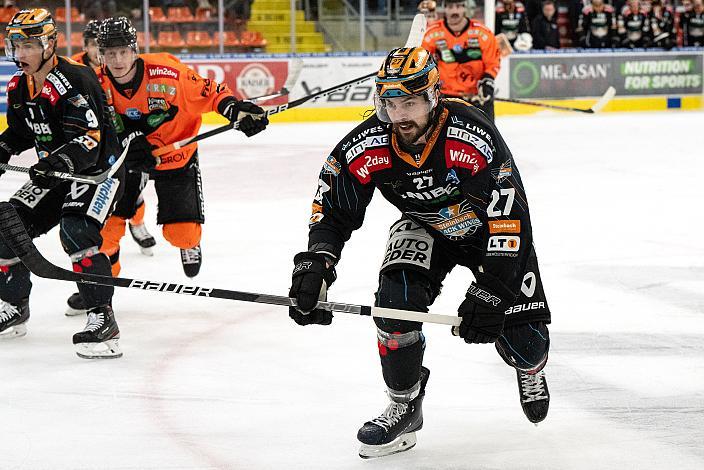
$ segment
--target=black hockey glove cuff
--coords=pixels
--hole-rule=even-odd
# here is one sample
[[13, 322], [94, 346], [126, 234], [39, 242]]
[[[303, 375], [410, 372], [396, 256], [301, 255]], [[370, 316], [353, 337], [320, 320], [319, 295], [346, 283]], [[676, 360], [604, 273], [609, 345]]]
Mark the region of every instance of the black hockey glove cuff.
[[289, 307], [289, 315], [297, 324], [302, 325], [316, 324], [327, 325], [331, 324], [333, 315], [329, 310], [315, 309], [316, 304], [327, 299], [327, 288], [337, 279], [334, 265], [324, 254], [312, 252], [301, 252], [294, 256], [294, 269], [292, 275], [292, 284], [288, 296], [296, 300], [297, 307]]
[[133, 172], [143, 172], [147, 173], [154, 169], [156, 165], [156, 159], [151, 152], [158, 147], [151, 145], [144, 134], [140, 132], [135, 132], [131, 141], [125, 161], [125, 164], [128, 171]]
[[463, 318], [459, 327], [453, 327], [452, 333], [461, 337], [468, 343], [494, 343], [502, 333], [505, 317], [505, 311], [509, 306], [507, 301], [485, 288], [472, 283], [467, 292], [466, 297], [458, 309], [459, 316]]
[[265, 111], [260, 107], [251, 102], [238, 100], [233, 97], [229, 97], [222, 100], [218, 106], [218, 112], [232, 122], [239, 121], [239, 125], [238, 129], [248, 137], [250, 137], [264, 130], [269, 122]]
[[50, 189], [54, 187], [65, 180], [55, 177], [47, 175], [47, 172], [52, 172], [74, 173], [74, 163], [68, 155], [61, 153], [55, 153], [41, 159], [29, 169], [29, 175], [33, 184], [41, 188]]
[[[0, 141], [0, 163], [2, 163], [7, 164], [9, 161], [12, 155], [12, 153], [9, 147], [4, 142]], [[0, 169], [0, 176], [5, 173], [5, 170]]]
[[488, 74], [484, 74], [484, 76], [478, 81], [477, 86], [478, 91], [477, 95], [473, 98], [473, 102], [478, 104], [481, 106], [493, 99], [495, 89], [495, 85], [494, 78]]

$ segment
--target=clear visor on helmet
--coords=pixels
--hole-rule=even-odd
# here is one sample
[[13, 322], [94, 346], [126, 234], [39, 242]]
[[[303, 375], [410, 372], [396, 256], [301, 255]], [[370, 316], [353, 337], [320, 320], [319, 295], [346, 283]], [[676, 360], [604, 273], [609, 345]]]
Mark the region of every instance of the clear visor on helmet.
[[27, 37], [23, 35], [15, 33], [16, 34], [11, 34], [4, 40], [5, 44], [5, 54], [7, 59], [11, 61], [18, 61], [18, 50], [24, 50], [29, 51], [35, 49], [40, 48], [42, 52], [48, 49], [49, 45], [48, 42], [49, 38], [47, 36], [31, 37]]
[[406, 95], [387, 98], [381, 98], [377, 91], [374, 95], [374, 102], [377, 117], [383, 122], [392, 123], [397, 123], [411, 121], [416, 121], [431, 113], [437, 104], [437, 93], [435, 89], [431, 88], [418, 95]]

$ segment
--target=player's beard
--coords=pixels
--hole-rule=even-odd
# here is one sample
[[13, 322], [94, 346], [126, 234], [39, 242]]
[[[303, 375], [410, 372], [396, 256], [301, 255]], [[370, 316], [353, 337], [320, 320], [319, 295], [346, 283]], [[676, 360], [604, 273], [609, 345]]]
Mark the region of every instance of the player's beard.
[[413, 145], [423, 134], [423, 130], [415, 121], [401, 121], [403, 122], [393, 123], [392, 129], [397, 138], [405, 145]]

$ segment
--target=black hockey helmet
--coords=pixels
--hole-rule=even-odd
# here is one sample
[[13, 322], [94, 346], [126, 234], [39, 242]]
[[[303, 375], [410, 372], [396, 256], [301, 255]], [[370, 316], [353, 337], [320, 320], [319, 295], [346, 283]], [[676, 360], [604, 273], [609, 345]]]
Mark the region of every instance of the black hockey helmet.
[[131, 47], [136, 53], [137, 49], [137, 32], [130, 22], [128, 18], [124, 17], [113, 17], [104, 20], [100, 25], [97, 40], [101, 52], [106, 48], [126, 46]]
[[97, 40], [101, 23], [101, 20], [90, 20], [86, 25], [83, 32], [83, 37], [84, 41], [90, 39], [95, 39]]

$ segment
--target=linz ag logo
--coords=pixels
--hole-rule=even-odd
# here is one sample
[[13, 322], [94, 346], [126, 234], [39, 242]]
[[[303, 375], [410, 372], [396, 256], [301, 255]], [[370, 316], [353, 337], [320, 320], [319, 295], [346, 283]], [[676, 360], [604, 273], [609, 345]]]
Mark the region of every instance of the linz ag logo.
[[165, 66], [148, 66], [148, 74], [149, 78], [156, 78], [160, 77], [171, 78], [177, 80], [179, 79], [179, 71], [173, 68]]

